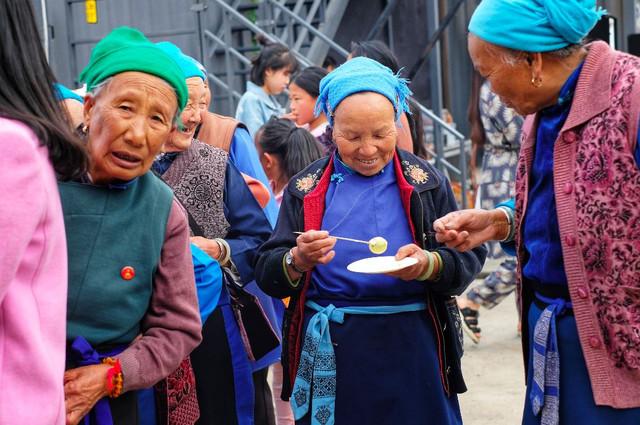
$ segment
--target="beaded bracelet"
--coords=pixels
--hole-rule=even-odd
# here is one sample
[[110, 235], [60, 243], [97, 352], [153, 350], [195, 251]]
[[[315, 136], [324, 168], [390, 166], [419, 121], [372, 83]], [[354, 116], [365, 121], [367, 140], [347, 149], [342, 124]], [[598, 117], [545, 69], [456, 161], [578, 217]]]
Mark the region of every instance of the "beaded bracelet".
[[110, 398], [117, 398], [122, 393], [123, 385], [123, 376], [119, 359], [116, 359], [109, 357], [102, 359], [102, 363], [112, 366], [107, 372], [106, 385], [107, 393]]

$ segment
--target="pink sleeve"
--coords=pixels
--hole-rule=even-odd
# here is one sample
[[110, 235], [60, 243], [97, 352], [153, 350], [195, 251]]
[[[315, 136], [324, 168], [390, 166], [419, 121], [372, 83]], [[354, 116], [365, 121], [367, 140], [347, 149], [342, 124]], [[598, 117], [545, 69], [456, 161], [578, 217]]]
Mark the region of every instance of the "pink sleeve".
[[155, 276], [154, 289], [148, 311], [142, 321], [142, 336], [119, 356], [124, 376], [124, 391], [148, 388], [172, 373], [201, 341], [201, 327], [190, 246], [189, 234], [186, 214], [174, 198], [168, 221], [164, 244], [162, 250], [160, 262]]
[[6, 294], [9, 286], [16, 276], [19, 268], [35, 231], [45, 212], [45, 204], [46, 200], [44, 184], [44, 179], [40, 156], [37, 150], [38, 143], [33, 134], [23, 125], [7, 120], [2, 120], [0, 128], [0, 148], [3, 158], [0, 170], [0, 192], [2, 196], [0, 203], [0, 305]]

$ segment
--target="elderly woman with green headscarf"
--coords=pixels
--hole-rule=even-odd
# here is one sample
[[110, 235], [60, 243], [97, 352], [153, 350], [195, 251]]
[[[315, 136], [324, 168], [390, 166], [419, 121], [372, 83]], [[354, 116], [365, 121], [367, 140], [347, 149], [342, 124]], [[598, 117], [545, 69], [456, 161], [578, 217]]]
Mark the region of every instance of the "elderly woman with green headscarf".
[[[289, 398], [298, 424], [458, 424], [462, 422], [456, 394], [466, 390], [459, 365], [462, 351], [460, 320], [454, 296], [461, 293], [481, 269], [487, 251], [481, 247], [463, 254], [437, 243], [428, 230], [435, 219], [457, 208], [448, 180], [430, 164], [397, 147], [397, 120], [407, 109], [406, 97], [410, 92], [405, 81], [376, 61], [359, 56], [347, 62], [321, 80], [317, 109], [327, 115], [338, 152], [331, 156], [317, 161], [291, 179], [285, 190], [278, 223], [272, 237], [260, 248], [256, 271], [258, 284], [270, 295], [282, 298], [291, 297], [284, 325], [283, 365], [286, 373], [282, 397]], [[373, 258], [368, 246], [353, 240], [367, 241], [377, 236], [385, 239], [390, 256]], [[365, 266], [358, 267], [356, 260], [365, 260]], [[352, 239], [338, 241], [333, 235]]]
[[637, 139], [640, 114], [640, 59], [611, 49], [603, 41], [584, 45], [583, 40], [604, 12], [596, 8], [595, 0], [483, 0], [469, 23], [469, 51], [475, 67], [490, 83], [493, 91], [522, 115], [529, 115], [525, 121], [517, 176], [515, 205], [492, 211], [464, 211], [443, 218], [436, 225], [438, 239], [462, 250], [489, 238], [517, 241], [520, 311], [522, 315], [523, 345], [527, 367], [527, 387], [523, 424], [589, 424], [640, 423], [640, 231], [640, 144]]
[[[141, 418], [155, 418], [154, 395], [148, 391], [135, 391], [151, 387], [171, 374], [201, 341], [201, 330], [191, 257], [187, 219], [170, 188], [149, 171], [154, 159], [175, 128], [176, 118], [187, 102], [187, 91], [181, 71], [174, 61], [135, 29], [123, 27], [113, 31], [95, 46], [88, 65], [79, 77], [87, 83], [82, 131], [90, 159], [90, 170], [82, 181], [59, 183], [67, 235], [69, 266], [69, 287], [67, 309], [67, 369], [65, 376], [67, 423], [74, 424], [84, 418], [84, 424], [138, 424]], [[159, 398], [162, 423], [193, 425], [198, 416], [195, 386], [188, 362], [184, 363]]]

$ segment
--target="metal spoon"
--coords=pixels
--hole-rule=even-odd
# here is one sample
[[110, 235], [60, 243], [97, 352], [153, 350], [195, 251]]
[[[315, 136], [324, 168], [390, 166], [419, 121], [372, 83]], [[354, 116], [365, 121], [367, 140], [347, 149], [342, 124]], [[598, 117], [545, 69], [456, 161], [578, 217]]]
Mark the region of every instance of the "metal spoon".
[[[382, 237], [378, 236], [373, 238], [368, 241], [350, 238], [345, 237], [341, 237], [330, 235], [330, 237], [340, 240], [351, 241], [351, 242], [367, 244], [371, 252], [375, 254], [381, 254], [386, 251], [388, 246], [388, 242]], [[304, 232], [292, 232], [299, 235]]]

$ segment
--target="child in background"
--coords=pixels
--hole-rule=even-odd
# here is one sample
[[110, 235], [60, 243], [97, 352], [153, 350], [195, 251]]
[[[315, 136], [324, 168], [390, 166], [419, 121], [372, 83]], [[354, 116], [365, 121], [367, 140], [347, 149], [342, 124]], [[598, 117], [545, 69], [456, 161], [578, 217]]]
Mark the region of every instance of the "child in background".
[[252, 137], [256, 135], [258, 129], [268, 121], [271, 116], [280, 116], [284, 113], [284, 109], [278, 102], [275, 97], [283, 92], [289, 83], [291, 74], [296, 71], [298, 64], [294, 56], [287, 47], [281, 44], [271, 42], [261, 35], [257, 35], [256, 39], [263, 47], [259, 55], [253, 59], [250, 79], [247, 83], [246, 91], [241, 98], [238, 105], [235, 118], [246, 125]]
[[[279, 206], [282, 200], [284, 189], [291, 178], [310, 164], [323, 156], [322, 150], [312, 135], [306, 130], [297, 126], [290, 119], [272, 117], [256, 134], [256, 146], [261, 163], [270, 182], [272, 191], [275, 195], [276, 202]], [[280, 395], [282, 390], [283, 374], [282, 366], [280, 362], [271, 365], [268, 378], [273, 394], [278, 425], [293, 425], [295, 421], [289, 403], [281, 400]], [[287, 305], [288, 298], [284, 304]]]
[[318, 143], [311, 133], [303, 128], [297, 127], [291, 120], [273, 117], [269, 120], [260, 131], [259, 136], [256, 140], [256, 145], [261, 163], [269, 180], [279, 206], [282, 199], [284, 189], [291, 178], [314, 161], [323, 157], [323, 153]]
[[312, 66], [304, 69], [294, 76], [289, 86], [289, 95], [291, 114], [291, 118], [295, 121], [298, 126], [302, 126], [308, 130], [323, 146], [326, 153], [331, 153], [329, 147], [333, 146], [330, 135], [326, 133], [328, 122], [324, 112], [317, 116], [314, 112], [317, 99], [319, 95], [320, 80], [329, 73], [324, 68]]

